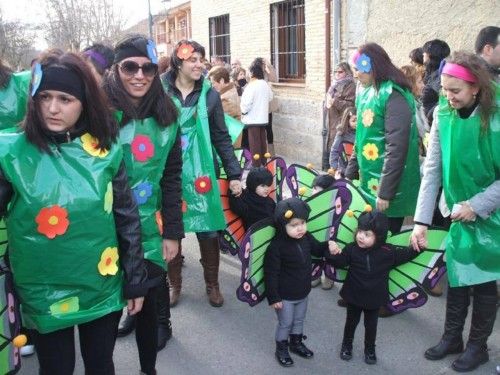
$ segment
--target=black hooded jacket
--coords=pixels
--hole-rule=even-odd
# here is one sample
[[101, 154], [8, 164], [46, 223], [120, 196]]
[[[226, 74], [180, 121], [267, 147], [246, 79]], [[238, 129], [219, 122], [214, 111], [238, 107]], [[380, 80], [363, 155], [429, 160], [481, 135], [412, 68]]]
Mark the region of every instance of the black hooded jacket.
[[335, 267], [349, 267], [346, 279], [340, 292], [343, 299], [349, 303], [365, 309], [376, 309], [386, 304], [389, 300], [388, 281], [389, 283], [389, 273], [392, 268], [396, 266], [408, 262], [420, 254], [409, 247], [403, 247], [385, 244], [366, 249], [360, 247], [354, 242], [346, 246], [340, 254], [336, 255], [326, 254], [327, 261]]
[[266, 252], [264, 263], [264, 274], [266, 293], [267, 298], [270, 305], [283, 300], [301, 300], [309, 295], [311, 288], [311, 277], [312, 269], [311, 254], [320, 257], [325, 256], [328, 251], [328, 242], [321, 243], [313, 237], [310, 233], [306, 233], [301, 239], [294, 239], [290, 237], [282, 231], [273, 238]]

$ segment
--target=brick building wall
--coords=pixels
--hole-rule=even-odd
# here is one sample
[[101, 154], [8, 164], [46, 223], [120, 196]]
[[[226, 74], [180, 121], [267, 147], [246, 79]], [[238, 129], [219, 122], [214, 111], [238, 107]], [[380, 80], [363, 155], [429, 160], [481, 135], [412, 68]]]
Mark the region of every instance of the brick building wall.
[[[463, 49], [472, 49], [477, 32], [484, 26], [497, 25], [500, 18], [499, 0], [465, 0], [461, 1], [445, 0], [332, 0], [332, 15], [335, 3], [340, 3], [340, 60], [347, 60], [357, 46], [367, 41], [375, 41], [384, 47], [397, 65], [408, 64], [408, 53], [428, 40], [438, 38], [448, 42], [452, 50]], [[279, 101], [279, 110], [274, 116], [275, 147], [277, 152], [294, 161], [310, 162], [319, 167], [321, 163], [322, 141], [322, 105], [327, 74], [325, 70], [325, 0], [305, 0], [306, 79], [304, 84], [296, 85], [274, 84], [273, 89]], [[193, 38], [203, 44], [209, 54], [209, 17], [229, 14], [231, 56], [239, 58], [245, 68], [256, 57], [270, 58], [270, 5], [280, 1], [268, 0], [191, 0]], [[331, 49], [332, 71], [334, 67], [334, 53]], [[335, 33], [332, 20], [331, 34]]]
[[[324, 39], [325, 41], [324, 0], [305, 0], [305, 9], [306, 77], [305, 84], [273, 84], [273, 90], [280, 103], [278, 112], [274, 113], [273, 124], [276, 152], [292, 160], [299, 160], [320, 165], [322, 146], [321, 130], [322, 124], [322, 104], [325, 86], [325, 71], [324, 66], [325, 56]], [[231, 56], [240, 60], [246, 69], [255, 57], [271, 59], [270, 12], [270, 5], [278, 1], [259, 1], [237, 0], [232, 1], [210, 0], [191, 0], [193, 39], [204, 45], [208, 56], [209, 50], [209, 18], [229, 13]]]

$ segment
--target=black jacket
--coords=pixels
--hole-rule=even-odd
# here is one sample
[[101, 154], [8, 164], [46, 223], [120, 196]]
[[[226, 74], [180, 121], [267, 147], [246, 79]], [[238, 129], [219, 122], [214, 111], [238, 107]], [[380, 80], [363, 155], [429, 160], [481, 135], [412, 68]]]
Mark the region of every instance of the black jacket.
[[229, 204], [231, 211], [241, 217], [245, 229], [247, 229], [252, 225], [260, 220], [267, 218], [272, 218], [275, 210], [276, 204], [272, 198], [268, 197], [262, 197], [251, 191], [245, 188], [239, 197], [234, 196], [230, 190], [228, 190]]
[[180, 133], [179, 128], [175, 142], [168, 155], [164, 169], [162, 178], [160, 182], [162, 197], [162, 205], [161, 210], [163, 221], [163, 228], [162, 237], [165, 239], [179, 239], [184, 238], [184, 230], [182, 214], [182, 181], [181, 177], [182, 173], [182, 153]]
[[321, 243], [314, 238], [311, 234], [308, 233], [299, 240], [293, 239], [285, 234], [277, 234], [270, 244], [265, 255], [264, 266], [264, 278], [267, 298], [270, 305], [283, 300], [299, 300], [307, 297], [311, 289], [311, 275], [312, 271], [311, 254], [321, 257], [325, 255], [328, 251], [328, 242]]
[[[212, 88], [207, 93], [206, 99], [211, 142], [220, 158], [229, 180], [238, 180], [241, 176], [241, 167], [235, 155], [231, 140], [224, 119], [224, 112], [219, 94]], [[162, 82], [168, 84], [168, 94], [177, 98], [181, 102], [183, 107], [191, 107], [196, 105], [200, 96], [204, 77], [195, 82], [193, 91], [184, 100], [181, 93], [175, 86], [175, 78], [171, 71], [161, 75]], [[217, 163], [217, 159], [214, 154], [213, 158], [217, 174], [219, 170]]]
[[362, 249], [355, 243], [351, 243], [344, 248], [341, 254], [335, 255], [328, 254], [326, 257], [328, 262], [336, 267], [349, 267], [346, 279], [339, 294], [349, 303], [365, 309], [376, 309], [386, 304], [389, 300], [388, 282], [390, 270], [394, 267], [407, 262], [420, 254], [409, 247], [404, 248], [397, 246], [386, 244], [368, 249]]
[[[125, 279], [123, 290], [124, 299], [130, 299], [145, 296], [150, 286], [147, 281], [148, 275], [145, 265], [143, 251], [141, 241], [141, 231], [139, 214], [137, 204], [128, 185], [128, 178], [123, 161], [116, 175], [112, 180], [113, 190], [113, 212], [118, 242], [119, 256], [120, 263], [124, 271]], [[0, 218], [6, 214], [8, 204], [11, 200], [13, 193], [12, 183], [8, 182], [0, 169]], [[64, 136], [57, 139], [53, 137], [53, 141], [59, 142], [68, 139]]]

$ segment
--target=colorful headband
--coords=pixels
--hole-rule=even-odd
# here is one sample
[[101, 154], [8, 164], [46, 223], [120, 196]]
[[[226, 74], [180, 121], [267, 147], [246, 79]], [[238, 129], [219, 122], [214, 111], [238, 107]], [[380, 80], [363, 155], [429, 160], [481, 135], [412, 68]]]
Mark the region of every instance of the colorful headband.
[[442, 70], [442, 74], [445, 74], [453, 77], [458, 78], [471, 83], [476, 83], [478, 80], [476, 76], [467, 68], [461, 65], [456, 64], [447, 62], [444, 66]]
[[108, 66], [108, 65], [104, 56], [98, 52], [93, 50], [88, 50], [84, 52], [84, 56], [85, 55], [92, 58], [100, 65], [102, 69], [106, 69]]

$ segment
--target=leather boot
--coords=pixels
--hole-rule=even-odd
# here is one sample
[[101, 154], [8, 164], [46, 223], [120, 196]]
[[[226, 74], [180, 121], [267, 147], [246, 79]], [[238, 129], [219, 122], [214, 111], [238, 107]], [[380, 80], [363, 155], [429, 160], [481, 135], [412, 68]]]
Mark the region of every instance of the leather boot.
[[428, 349], [423, 356], [430, 360], [438, 360], [443, 358], [450, 354], [455, 354], [463, 352], [463, 344], [462, 333], [470, 302], [469, 288], [461, 287], [454, 288], [448, 287], [447, 301], [444, 333], [439, 343], [435, 346]]
[[352, 360], [352, 347], [353, 349], [352, 341], [354, 340], [350, 339], [344, 339], [342, 343], [341, 351], [340, 353], [340, 357], [342, 360], [349, 361], [351, 358]]
[[285, 367], [289, 367], [293, 365], [294, 362], [290, 356], [288, 349], [288, 343], [287, 339], [282, 341], [276, 341], [276, 348], [275, 355], [277, 360], [279, 364]]
[[158, 332], [157, 351], [161, 351], [166, 345], [168, 341], [172, 336], [172, 328], [170, 319], [169, 292], [168, 283], [165, 276], [165, 283], [158, 288], [157, 305]]
[[127, 314], [126, 318], [123, 321], [119, 326], [118, 329], [117, 333], [117, 337], [124, 337], [131, 333], [135, 329], [136, 323], [136, 317], [137, 316], [133, 315], [132, 316]]
[[219, 289], [218, 274], [219, 269], [220, 253], [218, 238], [211, 238], [209, 239], [199, 240], [201, 256], [201, 260], [200, 261], [203, 267], [204, 275], [209, 302], [214, 307], [220, 307], [223, 305], [224, 299]]
[[313, 357], [314, 353], [309, 349], [308, 349], [302, 341], [308, 338], [304, 335], [300, 334], [290, 334], [289, 337], [290, 338], [290, 342], [289, 347], [291, 352], [300, 356], [304, 358], [309, 358]]
[[489, 358], [487, 347], [487, 340], [492, 332], [496, 317], [496, 313], [497, 295], [478, 295], [474, 292], [473, 310], [472, 314], [471, 327], [469, 338], [465, 351], [452, 363], [452, 368], [459, 372], [468, 372], [473, 370], [482, 364], [488, 362]]
[[169, 297], [170, 303], [170, 307], [174, 307], [179, 302], [182, 284], [182, 265], [183, 261], [181, 251], [181, 246], [179, 246], [179, 250], [177, 255], [168, 263], [168, 277], [170, 285]]

